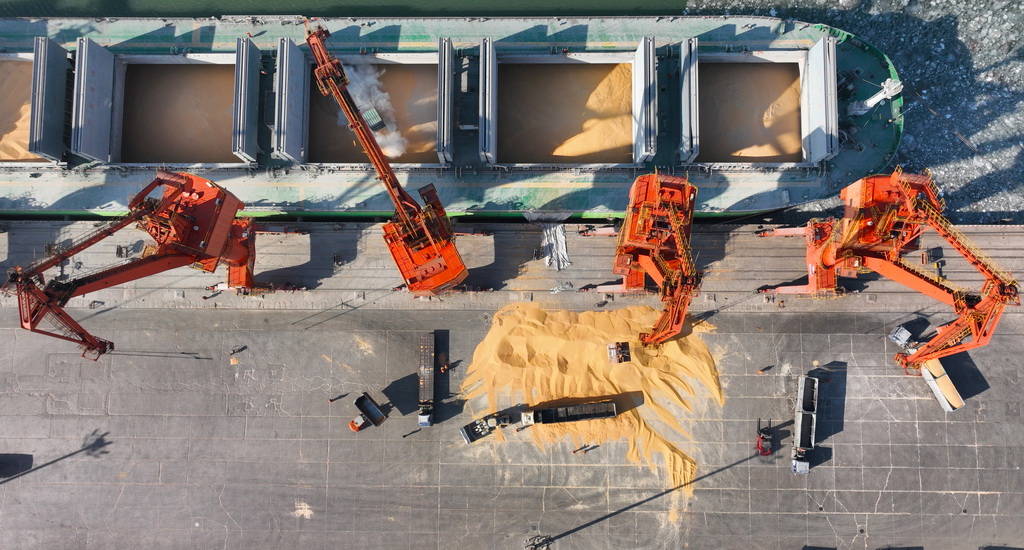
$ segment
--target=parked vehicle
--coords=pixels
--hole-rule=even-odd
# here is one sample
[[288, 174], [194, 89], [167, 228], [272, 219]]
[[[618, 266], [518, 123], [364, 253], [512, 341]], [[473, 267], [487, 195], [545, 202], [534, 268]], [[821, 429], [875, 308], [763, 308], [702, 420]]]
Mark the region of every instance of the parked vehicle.
[[497, 429], [503, 427], [508, 426], [511, 422], [509, 414], [494, 413], [480, 419], [476, 419], [462, 428], [460, 432], [465, 442], [469, 444], [478, 440], [488, 435]]
[[387, 415], [382, 411], [379, 405], [368, 393], [364, 392], [355, 399], [354, 403], [360, 414], [348, 424], [351, 430], [357, 432], [371, 424], [375, 426], [379, 426], [387, 419]]
[[434, 340], [434, 333], [421, 336], [419, 348], [420, 353], [419, 374], [419, 401], [418, 426], [423, 427], [432, 426], [435, 394], [435, 388], [434, 375], [436, 367]]
[[818, 396], [818, 379], [810, 376], [806, 376], [801, 379], [797, 405], [795, 413], [794, 440], [792, 455], [792, 472], [799, 474], [807, 474], [810, 466], [808, 454], [815, 446], [816, 413]]

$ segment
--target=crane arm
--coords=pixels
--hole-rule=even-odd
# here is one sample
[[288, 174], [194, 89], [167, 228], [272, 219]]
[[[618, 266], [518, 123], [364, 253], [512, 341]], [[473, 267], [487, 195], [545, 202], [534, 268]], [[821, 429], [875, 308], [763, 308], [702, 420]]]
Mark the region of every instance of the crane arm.
[[1010, 287], [1017, 288], [1017, 282], [1011, 275], [978, 249], [968, 238], [955, 228], [949, 222], [938, 210], [928, 203], [920, 202], [920, 209], [927, 223], [931, 227], [975, 268], [987, 281], [991, 281], [1006, 289]]
[[325, 41], [330, 35], [330, 31], [318, 24], [315, 29], [307, 29], [306, 41], [312, 51], [316, 66], [314, 72], [320, 92], [326, 96], [332, 96], [343, 111], [363, 150], [376, 170], [378, 178], [383, 184], [396, 209], [396, 214], [404, 224], [410, 224], [413, 217], [420, 212], [420, 207], [412, 197], [400, 184], [371, 130], [360, 112], [347, 88], [349, 81], [339, 60], [327, 51]]
[[[778, 292], [788, 290], [798, 293], [826, 291], [836, 294], [836, 287], [825, 288], [818, 279], [826, 273], [833, 281], [835, 276], [856, 275], [857, 271], [866, 268], [952, 307], [957, 316], [953, 322], [941, 327], [933, 337], [911, 354], [896, 354], [896, 360], [909, 373], [911, 369], [920, 369], [925, 362], [986, 345], [989, 341], [1006, 305], [1020, 305], [1018, 285], [1011, 275], [982, 253], [941, 214], [945, 202], [929, 173], [907, 175], [899, 167], [890, 175], [879, 175], [861, 179], [843, 190], [840, 195], [846, 205], [841, 235], [829, 240], [819, 239], [815, 227], [821, 223], [813, 221], [806, 227], [809, 285], [799, 287], [780, 287], [771, 291]], [[930, 227], [984, 277], [985, 281], [980, 291], [962, 288], [931, 272], [905, 260], [902, 256], [906, 251], [916, 249], [918, 239], [926, 227]], [[794, 235], [795, 231], [763, 232], [761, 236]]]
[[[664, 308], [651, 332], [641, 334], [641, 341], [646, 345], [653, 346], [661, 344], [682, 332], [685, 316], [692, 298], [697, 295], [701, 279], [700, 275], [693, 266], [692, 262], [682, 262], [675, 268], [670, 268], [667, 262], [659, 256], [639, 255], [637, 259], [638, 263], [660, 288]], [[687, 263], [691, 269], [684, 269]]]
[[[253, 286], [252, 273], [255, 252], [250, 219], [234, 220], [235, 213], [245, 207], [239, 199], [214, 183], [197, 176], [160, 171], [156, 178], [129, 202], [129, 214], [90, 232], [26, 268], [15, 267], [2, 290], [18, 295], [21, 324], [26, 329], [76, 343], [83, 349], [83, 356], [94, 360], [114, 348], [111, 342], [93, 336], [67, 315], [63, 308], [72, 297], [121, 284], [178, 267], [193, 265], [212, 272], [221, 261], [233, 267], [228, 283], [245, 284], [248, 291]], [[152, 253], [72, 280], [52, 280], [46, 283], [43, 273], [132, 223], [149, 233], [157, 243]], [[166, 187], [161, 198], [149, 197], [160, 186]], [[42, 321], [48, 321], [52, 328], [41, 328]]]
[[953, 322], [939, 328], [935, 336], [911, 354], [895, 354], [895, 360], [906, 369], [919, 369], [925, 362], [987, 345], [991, 338], [1005, 308], [1009, 302], [1005, 299], [989, 296], [963, 313]]
[[51, 280], [46, 287], [46, 293], [57, 298], [60, 305], [65, 305], [71, 298], [129, 282], [175, 268], [187, 266], [196, 262], [195, 256], [190, 254], [172, 253], [157, 253], [105, 269], [68, 281]]
[[136, 222], [142, 216], [133, 214], [113, 220], [94, 230], [76, 239], [69, 246], [55, 246], [52, 255], [37, 260], [23, 268], [19, 266], [13, 268], [8, 272], [9, 278], [3, 289], [17, 286], [18, 280], [33, 278], [47, 270], [56, 266], [131, 224]]
[[[153, 181], [149, 184], [129, 202], [129, 215], [116, 219], [76, 239], [67, 247], [59, 247], [49, 256], [35, 261], [24, 268], [16, 267], [9, 272], [9, 279], [4, 288], [17, 285], [18, 280], [36, 277], [45, 271], [56, 266], [113, 234], [147, 216], [166, 211], [181, 194], [185, 184], [185, 178], [178, 174], [163, 171], [159, 171]], [[148, 197], [159, 186], [167, 186], [174, 191], [165, 194], [164, 198], [159, 201]]]
[[[95, 360], [101, 355], [114, 349], [113, 342], [94, 336], [67, 314], [65, 310], [57, 304], [57, 298], [48, 294], [35, 285], [27, 285], [19, 290], [18, 297], [20, 318], [22, 327], [28, 330], [78, 344], [83, 352], [83, 357]], [[40, 328], [44, 320], [48, 321], [51, 329]]]
[[[101, 355], [114, 349], [112, 342], [94, 336], [68, 315], [63, 308], [71, 298], [174, 268], [188, 265], [194, 261], [194, 256], [180, 254], [152, 255], [69, 281], [51, 280], [44, 289], [36, 285], [34, 279], [23, 279], [18, 288], [18, 299], [22, 328], [79, 344], [85, 357], [95, 360]], [[43, 328], [43, 321], [47, 321], [51, 328]]]
[[918, 269], [899, 258], [894, 262], [865, 262], [865, 266], [952, 306], [958, 315], [956, 320], [940, 328], [932, 338], [912, 354], [897, 354], [895, 358], [906, 369], [919, 369], [925, 362], [983, 346], [988, 344], [1006, 305], [1020, 305], [1018, 285], [1012, 276], [974, 246], [967, 237], [953, 227], [940, 210], [943, 204], [934, 184], [928, 175], [914, 188], [898, 169], [893, 175], [893, 181], [901, 189], [905, 205], [921, 225], [927, 224], [986, 279], [980, 293], [958, 288], [931, 273]]
[[327, 51], [325, 41], [331, 34], [321, 24], [310, 30], [307, 22], [306, 41], [312, 51], [316, 65], [314, 75], [321, 94], [333, 96], [345, 115], [363, 150], [367, 155], [395, 208], [395, 218], [383, 227], [385, 241], [410, 292], [417, 295], [431, 296], [454, 287], [466, 279], [468, 272], [454, 244], [454, 233], [443, 206], [432, 183], [417, 190], [425, 205], [422, 209], [414, 198], [402, 187], [368, 124], [356, 105], [347, 88], [349, 81], [339, 60]]
[[862, 257], [863, 266], [892, 280], [946, 304], [955, 307], [958, 297], [968, 292], [953, 285], [935, 274], [919, 268], [901, 258], [893, 261], [882, 258], [866, 255]]

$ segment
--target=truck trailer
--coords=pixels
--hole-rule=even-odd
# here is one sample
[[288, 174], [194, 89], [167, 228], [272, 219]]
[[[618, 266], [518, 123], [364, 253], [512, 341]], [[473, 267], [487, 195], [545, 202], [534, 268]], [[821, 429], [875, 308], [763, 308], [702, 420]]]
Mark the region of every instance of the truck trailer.
[[617, 411], [615, 403], [609, 399], [600, 401], [555, 407], [531, 408], [524, 411], [521, 419], [522, 425], [562, 423], [613, 417], [617, 415]]
[[419, 346], [419, 401], [418, 426], [423, 427], [428, 427], [432, 425], [435, 394], [434, 374], [436, 369], [434, 333], [430, 333], [421, 336]]
[[801, 379], [795, 414], [794, 427], [794, 444], [792, 454], [792, 472], [799, 474], [805, 474], [809, 472], [810, 463], [807, 455], [815, 446], [816, 417], [818, 396], [818, 379], [810, 376], [806, 376]]

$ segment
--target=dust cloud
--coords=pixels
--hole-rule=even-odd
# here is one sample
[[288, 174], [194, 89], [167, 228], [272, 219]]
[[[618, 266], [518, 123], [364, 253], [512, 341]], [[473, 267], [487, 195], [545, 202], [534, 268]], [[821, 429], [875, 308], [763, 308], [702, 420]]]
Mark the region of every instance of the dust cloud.
[[232, 153], [232, 139], [235, 65], [231, 64], [130, 64], [126, 67], [121, 148], [121, 162], [132, 163], [235, 163], [242, 161]]
[[[638, 334], [651, 328], [660, 313], [652, 308], [638, 306], [612, 311], [574, 313], [567, 311], [547, 312], [532, 304], [510, 304], [495, 314], [490, 331], [476, 349], [461, 391], [467, 401], [487, 396], [488, 413], [523, 403], [530, 405], [573, 398], [614, 396], [621, 412], [616, 418], [560, 424], [530, 426], [527, 431], [540, 448], [568, 439], [579, 445], [626, 439], [628, 445], [627, 458], [638, 465], [645, 463], [656, 472], [660, 456], [668, 488], [681, 486], [694, 479], [697, 466], [694, 460], [677, 446], [680, 436], [690, 437], [680, 421], [680, 416], [696, 421], [692, 404], [695, 399], [711, 398], [721, 405], [724, 399], [714, 359], [695, 331], [669, 342], [658, 349], [645, 349], [639, 345]], [[618, 341], [631, 341], [632, 362], [609, 364], [605, 345]]]
[[0, 64], [0, 162], [25, 161], [36, 161], [44, 160], [28, 152], [29, 132], [31, 112], [30, 104], [32, 80], [33, 63], [28, 61], [2, 60]]
[[703, 162], [798, 162], [802, 160], [802, 143], [800, 115], [800, 82], [798, 65], [791, 63], [700, 63], [699, 84], [700, 150], [697, 160]]
[[[349, 90], [361, 111], [376, 107], [387, 127], [386, 131], [376, 132], [375, 136], [384, 154], [396, 162], [407, 163], [436, 163], [437, 103], [437, 66], [432, 64], [346, 64], [344, 68], [350, 80]], [[348, 127], [348, 121], [333, 97], [321, 96], [314, 82], [311, 87], [309, 161], [314, 162], [362, 163], [368, 160]]]
[[501, 64], [498, 72], [497, 141], [499, 162], [519, 163], [632, 163], [632, 66], [628, 64]]

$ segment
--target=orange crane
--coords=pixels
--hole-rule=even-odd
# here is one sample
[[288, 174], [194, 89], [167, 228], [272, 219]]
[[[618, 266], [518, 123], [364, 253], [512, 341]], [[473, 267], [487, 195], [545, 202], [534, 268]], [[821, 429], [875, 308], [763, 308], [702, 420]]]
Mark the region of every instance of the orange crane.
[[327, 29], [318, 24], [315, 29], [310, 29], [307, 22], [306, 41], [312, 51], [315, 62], [314, 75], [321, 93], [325, 96], [332, 95], [344, 113], [363, 150], [369, 158], [395, 207], [395, 217], [383, 227], [385, 241], [410, 292], [416, 295], [435, 295], [452, 288], [464, 281], [468, 272], [455, 246], [453, 229], [435, 189], [431, 183], [417, 190], [425, 205], [422, 209], [410, 194], [403, 189], [371, 130], [347, 89], [349, 81], [339, 60], [327, 51], [324, 41], [331, 35]]
[[[759, 236], [804, 236], [807, 242], [808, 284], [776, 287], [763, 292], [782, 294], [807, 294], [817, 296], [834, 296], [841, 293], [836, 276], [855, 277], [860, 273], [873, 271], [953, 307], [958, 319], [939, 328], [932, 338], [912, 352], [895, 354], [895, 359], [908, 374], [919, 374], [924, 363], [988, 344], [1006, 305], [1020, 305], [1017, 281], [981, 252], [941, 214], [946, 205], [929, 173], [905, 174], [899, 166], [891, 175], [876, 175], [861, 179], [844, 189], [840, 194], [845, 206], [843, 219], [813, 220], [804, 228], [778, 229], [761, 232]], [[939, 275], [905, 260], [901, 254], [918, 249], [920, 236], [927, 227], [931, 227], [975, 268], [985, 279], [981, 289], [977, 291], [958, 287]]]
[[[613, 272], [624, 276], [620, 285], [598, 287], [597, 291], [610, 292], [642, 291], [645, 287], [645, 276], [649, 275], [659, 288], [664, 309], [651, 332], [640, 334], [641, 342], [648, 347], [660, 345], [681, 332], [690, 301], [698, 294], [701, 278], [690, 255], [690, 240], [697, 189], [685, 178], [658, 174], [649, 174], [638, 177], [631, 188], [629, 205], [617, 246]], [[610, 345], [609, 356], [615, 362], [614, 351]], [[623, 343], [619, 343], [618, 353], [621, 359]]]
[[[25, 267], [12, 268], [3, 290], [18, 297], [22, 328], [80, 344], [84, 357], [94, 360], [115, 348], [113, 342], [93, 336], [62, 309], [71, 298], [179, 267], [188, 266], [212, 273], [221, 262], [228, 265], [228, 286], [242, 291], [263, 290], [264, 286], [253, 283], [253, 269], [255, 258], [255, 235], [251, 219], [235, 219], [236, 212], [244, 208], [244, 204], [224, 188], [195, 175], [160, 171], [152, 182], [130, 201], [127, 216], [109, 222]], [[55, 279], [45, 280], [42, 274], [131, 224], [149, 233], [157, 244], [147, 246], [140, 257], [70, 280]], [[164, 187], [162, 197], [149, 197], [160, 186]], [[40, 327], [45, 319], [52, 328]]]

